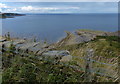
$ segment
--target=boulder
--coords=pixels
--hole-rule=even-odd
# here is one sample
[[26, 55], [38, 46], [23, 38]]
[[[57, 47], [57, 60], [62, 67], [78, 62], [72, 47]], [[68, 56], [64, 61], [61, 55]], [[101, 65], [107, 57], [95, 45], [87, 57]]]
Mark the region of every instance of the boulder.
[[22, 39], [18, 39], [13, 41], [13, 45], [15, 45], [22, 44], [26, 42], [27, 41]]
[[0, 42], [3, 42], [7, 40], [3, 38], [2, 38], [1, 37]]
[[7, 40], [1, 36], [0, 37], [0, 42], [3, 42]]
[[11, 47], [9, 46], [13, 43], [10, 41], [6, 41], [1, 43], [3, 44], [1, 45], [5, 45], [5, 47]]
[[39, 42], [35, 44], [35, 45], [31, 47], [30, 46], [28, 50], [33, 52], [36, 53], [42, 50], [43, 50], [43, 48], [47, 45]]
[[72, 56], [70, 55], [66, 55], [68, 56], [63, 56], [61, 60], [59, 61], [62, 62], [68, 62], [72, 60]]
[[31, 48], [37, 45], [39, 43], [35, 42], [27, 42], [22, 44], [18, 44], [17, 43], [16, 48], [18, 48], [22, 50], [26, 50]]
[[65, 56], [69, 56], [70, 55], [69, 51], [65, 50], [56, 50], [52, 51], [49, 51], [42, 53], [42, 56], [46, 58], [56, 58], [60, 59]]

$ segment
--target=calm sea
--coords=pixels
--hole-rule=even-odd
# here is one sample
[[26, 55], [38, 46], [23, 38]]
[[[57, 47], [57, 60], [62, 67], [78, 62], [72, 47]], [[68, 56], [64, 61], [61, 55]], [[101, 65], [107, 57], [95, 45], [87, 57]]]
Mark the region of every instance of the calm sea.
[[35, 37], [42, 40], [46, 39], [50, 41], [56, 41], [61, 38], [65, 36], [65, 32], [63, 31], [71, 31], [71, 32], [76, 30], [77, 29], [90, 29], [94, 30], [111, 31], [117, 31], [118, 29], [118, 18], [117, 14], [28, 14], [25, 16], [19, 16], [19, 17], [3, 19], [2, 24], [3, 34], [7, 33], [5, 32], [9, 32], [15, 37], [27, 37], [32, 38], [30, 37]]

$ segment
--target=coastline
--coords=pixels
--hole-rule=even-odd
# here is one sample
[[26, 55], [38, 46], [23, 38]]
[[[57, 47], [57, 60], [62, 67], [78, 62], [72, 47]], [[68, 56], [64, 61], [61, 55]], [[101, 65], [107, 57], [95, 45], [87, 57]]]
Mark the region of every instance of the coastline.
[[[63, 38], [62, 38], [56, 42], [50, 43], [46, 41], [42, 41], [40, 42], [38, 41], [34, 38], [30, 39], [26, 38], [11, 38], [9, 34], [11, 33], [9, 33], [4, 36], [0, 36], [0, 42], [3, 42], [4, 45], [4, 41], [5, 41], [9, 40], [8, 41], [9, 46], [12, 41], [13, 43], [13, 44], [17, 45], [18, 43], [18, 45], [23, 43], [27, 43], [30, 45], [27, 45], [27, 48], [25, 50], [31, 46], [37, 45], [41, 44], [39, 45], [43, 45], [44, 49], [46, 47], [52, 47], [54, 48], [56, 46], [61, 46], [70, 45], [83, 43], [88, 42], [93, 40], [98, 36], [116, 36], [120, 37], [120, 33], [119, 31], [115, 32], [110, 32], [98, 31], [83, 29], [79, 29], [81, 30], [77, 30], [72, 33], [67, 31], [66, 32], [66, 36]], [[7, 47], [9, 47], [8, 45]], [[41, 50], [40, 48], [39, 50]], [[32, 44], [34, 45], [31, 45]]]
[[3, 18], [1, 19], [6, 18], [13, 18], [17, 16], [25, 16], [25, 14], [12, 13], [0, 13], [0, 18]]
[[[85, 73], [85, 63], [86, 59], [83, 59], [86, 55], [92, 49], [94, 54], [92, 58], [94, 60], [93, 65], [99, 67], [100, 69], [102, 74], [106, 74], [104, 76], [99, 73], [95, 72], [95, 77], [99, 76], [101, 80], [98, 81], [100, 81], [103, 79], [109, 81], [114, 81], [115, 78], [116, 80], [116, 76], [113, 75], [116, 74], [117, 74], [116, 69], [117, 66], [115, 65], [118, 61], [118, 55], [120, 55], [120, 47], [118, 47], [120, 44], [119, 42], [120, 40], [116, 32], [107, 32], [88, 30], [78, 30], [74, 32], [76, 33], [66, 32], [67, 36], [58, 42], [51, 44], [47, 44], [47, 42], [43, 42], [43, 43], [35, 41], [36, 40], [23, 39], [15, 38], [11, 38], [9, 34], [3, 37], [0, 37], [0, 53], [2, 53], [3, 62], [7, 65], [8, 65], [6, 61], [14, 62], [13, 65], [14, 63], [16, 67], [14, 67], [12, 64], [10, 68], [16, 68], [20, 65], [21, 66], [21, 63], [25, 63], [22, 67], [26, 64], [31, 65], [32, 63], [32, 66], [36, 67], [40, 66], [37, 64], [41, 64], [43, 65], [38, 68], [42, 69], [40, 68], [42, 67], [43, 71], [46, 71], [46, 74], [48, 74], [47, 78], [49, 78], [49, 73], [47, 72], [48, 70], [49, 69], [53, 70], [54, 68], [59, 68], [54, 71], [57, 71], [60, 73], [59, 70], [62, 70], [58, 67], [66, 67], [65, 71], [69, 69], [66, 68], [68, 67], [75, 73], [74, 75], [72, 72], [72, 76], [77, 76], [75, 75], [76, 73], [80, 74], [81, 73]], [[8, 76], [5, 74], [9, 72], [7, 71], [9, 68], [5, 68], [3, 74], [4, 76]], [[104, 68], [105, 70], [103, 73], [101, 68]], [[56, 72], [52, 73], [53, 74], [57, 74], [57, 72]], [[109, 69], [111, 66], [111, 71], [109, 71]], [[15, 61], [14, 60], [14, 59], [18, 60], [17, 62]], [[5, 64], [2, 68], [6, 67]], [[43, 76], [41, 77], [45, 78], [47, 77]], [[29, 69], [27, 68], [27, 70], [31, 70]], [[30, 74], [34, 74], [33, 72]], [[12, 61], [8, 60], [11, 59]], [[4, 81], [6, 81], [5, 78]], [[22, 70], [21, 68], [19, 69]], [[28, 73], [30, 72], [25, 72]], [[80, 77], [83, 78], [85, 77]], [[53, 67], [52, 69], [51, 68], [52, 67]]]

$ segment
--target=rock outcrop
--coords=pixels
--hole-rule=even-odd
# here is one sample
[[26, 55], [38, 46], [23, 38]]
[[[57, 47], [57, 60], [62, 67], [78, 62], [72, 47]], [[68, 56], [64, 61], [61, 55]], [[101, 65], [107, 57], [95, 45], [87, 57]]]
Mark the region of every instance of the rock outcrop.
[[78, 30], [73, 33], [69, 32], [66, 32], [67, 36], [58, 42], [56, 46], [60, 46], [69, 45], [82, 43], [90, 41], [94, 39], [95, 38], [97, 37], [95, 36], [120, 36], [120, 32], [116, 31], [118, 32], [108, 32], [100, 31], [86, 30]]
[[[2, 50], [3, 48], [2, 46], [4, 45], [4, 48], [8, 49], [7, 48], [11, 47], [11, 45], [14, 45], [16, 49], [17, 53], [19, 51], [17, 50], [27, 52], [31, 52], [38, 56], [38, 58], [41, 57], [46, 58], [50, 58], [59, 60], [64, 61], [68, 61], [72, 60], [72, 55], [71, 57], [69, 51], [63, 50], [64, 51], [58, 50], [50, 50], [54, 48], [53, 47], [48, 45], [44, 43], [38, 42], [28, 41], [30, 40], [18, 39], [10, 40], [8, 41], [4, 39], [6, 38], [1, 38], [0, 41], [0, 46], [1, 46], [0, 50]], [[63, 58], [64, 57], [66, 58]]]
[[2, 51], [2, 47], [4, 44], [4, 47], [8, 48], [12, 45], [10, 44], [14, 45], [17, 51], [19, 50], [27, 52], [31, 52], [35, 54], [36, 55], [41, 56], [47, 58], [52, 58], [59, 59], [61, 61], [68, 61], [72, 60], [72, 56], [70, 55], [69, 51], [64, 50], [60, 51], [62, 50], [56, 50], [55, 48], [60, 46], [69, 45], [82, 43], [91, 41], [92, 40], [95, 38], [97, 37], [95, 36], [118, 36], [118, 31], [117, 33], [115, 32], [108, 32], [94, 31], [88, 30], [90, 31], [86, 30], [78, 30], [76, 31], [75, 32], [75, 33], [66, 32], [67, 34], [67, 36], [60, 41], [56, 43], [49, 45], [45, 43], [41, 42], [35, 42], [30, 40], [22, 39], [17, 39], [7, 40], [4, 38], [0, 37], [0, 44], [1, 48], [0, 48]]
[[58, 61], [64, 62], [71, 61], [72, 60], [72, 56], [71, 56], [69, 51], [65, 50], [54, 50], [52, 51], [48, 51], [43, 53], [42, 55], [44, 58], [53, 59], [60, 60]]

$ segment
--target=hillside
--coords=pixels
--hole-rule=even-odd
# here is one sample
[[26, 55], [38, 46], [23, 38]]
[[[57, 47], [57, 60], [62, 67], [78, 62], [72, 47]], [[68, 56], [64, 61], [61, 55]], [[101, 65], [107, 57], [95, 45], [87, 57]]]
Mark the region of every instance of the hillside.
[[12, 13], [0, 13], [0, 18], [14, 18], [16, 16], [24, 16], [25, 14]]
[[3, 60], [3, 82], [9, 82], [7, 81], [16, 82], [67, 82], [114, 82], [118, 82], [118, 59], [120, 55], [120, 39], [119, 35], [115, 32], [105, 32], [101, 31], [85, 30], [78, 30], [73, 33], [67, 32], [67, 36], [58, 42], [53, 44], [46, 44], [46, 42], [41, 43], [33, 41], [30, 41], [22, 39], [11, 39], [9, 35], [2, 38], [1, 41]]

